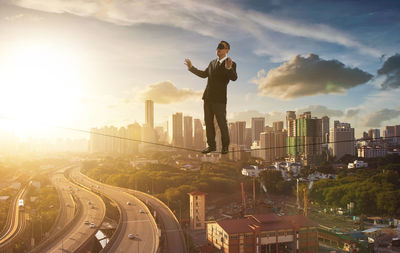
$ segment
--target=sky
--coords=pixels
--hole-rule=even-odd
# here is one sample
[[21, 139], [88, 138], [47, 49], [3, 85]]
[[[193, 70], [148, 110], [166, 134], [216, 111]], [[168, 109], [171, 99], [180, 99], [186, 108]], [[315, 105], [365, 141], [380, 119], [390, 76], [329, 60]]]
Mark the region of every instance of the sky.
[[333, 120], [348, 122], [356, 129], [356, 137], [360, 137], [363, 131], [400, 123], [400, 36], [396, 35], [400, 29], [400, 1], [298, 1], [290, 0], [254, 1], [234, 0], [190, 1], [164, 0], [160, 1], [94, 0], [0, 0], [0, 129], [14, 132], [20, 136], [61, 136], [67, 134], [53, 126], [69, 127], [86, 130], [107, 125], [124, 126], [135, 122], [144, 123], [144, 99], [155, 100], [155, 124], [164, 126], [170, 115], [176, 112], [202, 119], [203, 113], [201, 96], [207, 81], [189, 73], [183, 61], [188, 57], [196, 68], [205, 69], [210, 61], [216, 58], [216, 48], [220, 40], [227, 40], [231, 46], [229, 55], [237, 65], [238, 80], [228, 85], [227, 115], [229, 121], [246, 120], [249, 128], [251, 117], [266, 117], [266, 124], [285, 119], [285, 111], [311, 112], [313, 116], [321, 117], [327, 115]]

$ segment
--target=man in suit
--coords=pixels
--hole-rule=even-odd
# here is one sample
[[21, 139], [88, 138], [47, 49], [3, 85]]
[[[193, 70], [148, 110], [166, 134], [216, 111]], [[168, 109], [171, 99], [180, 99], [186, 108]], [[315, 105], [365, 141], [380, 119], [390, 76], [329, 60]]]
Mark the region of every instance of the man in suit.
[[227, 55], [230, 49], [229, 43], [225, 41], [221, 41], [218, 45], [216, 52], [218, 58], [211, 61], [205, 70], [200, 70], [194, 67], [189, 59], [185, 59], [185, 64], [188, 68], [189, 71], [202, 78], [208, 78], [207, 85], [202, 98], [204, 101], [204, 118], [206, 126], [207, 143], [208, 147], [201, 152], [204, 153], [209, 153], [216, 150], [215, 132], [214, 123], [214, 116], [215, 116], [221, 132], [222, 146], [221, 154], [227, 154], [229, 150], [229, 134], [226, 117], [227, 91], [227, 86], [230, 80], [234, 81], [237, 80], [236, 65]]

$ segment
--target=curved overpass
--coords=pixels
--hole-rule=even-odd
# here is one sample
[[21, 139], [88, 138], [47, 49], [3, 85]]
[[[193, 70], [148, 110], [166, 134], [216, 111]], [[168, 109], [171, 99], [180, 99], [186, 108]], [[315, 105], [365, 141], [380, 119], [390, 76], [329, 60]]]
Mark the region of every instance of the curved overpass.
[[[127, 193], [120, 188], [100, 183], [80, 173], [79, 168], [78, 167], [71, 170], [71, 177], [79, 183], [96, 191], [100, 192], [109, 198], [114, 200], [119, 206], [121, 210], [122, 222], [119, 232], [112, 241], [112, 244], [108, 250], [111, 252], [150, 253], [156, 253], [158, 250], [159, 239], [158, 238], [158, 229], [154, 219], [145, 205], [135, 197]], [[128, 238], [128, 234], [132, 234], [135, 238]]]
[[162, 231], [165, 235], [167, 245], [167, 252], [172, 253], [185, 253], [187, 252], [185, 239], [180, 224], [170, 209], [160, 200], [148, 194], [138, 191], [128, 189], [124, 189], [135, 196], [142, 201], [146, 203], [150, 203], [162, 221], [164, 226], [164, 230]]
[[26, 188], [26, 186], [19, 191], [17, 195], [14, 199], [12, 203], [11, 207], [13, 210], [9, 213], [13, 214], [8, 218], [7, 224], [9, 224], [8, 228], [6, 228], [5, 233], [5, 234], [0, 237], [0, 249], [3, 249], [9, 246], [12, 246], [12, 244], [17, 237], [23, 232], [26, 226], [26, 222], [25, 213], [22, 209], [21, 211], [18, 204], [20, 198], [21, 199], [22, 199], [24, 194], [25, 194]]
[[[56, 227], [53, 232], [53, 234], [40, 245], [39, 245], [30, 252], [75, 252], [83, 245], [97, 232], [97, 228], [101, 225], [105, 216], [105, 205], [103, 201], [100, 197], [93, 193], [68, 181], [65, 177], [63, 171], [60, 171], [52, 177], [52, 182], [57, 188], [60, 195], [60, 215], [58, 219]], [[85, 220], [94, 224], [94, 228], [91, 228], [89, 224], [85, 224]], [[73, 200], [72, 193], [74, 197]]]

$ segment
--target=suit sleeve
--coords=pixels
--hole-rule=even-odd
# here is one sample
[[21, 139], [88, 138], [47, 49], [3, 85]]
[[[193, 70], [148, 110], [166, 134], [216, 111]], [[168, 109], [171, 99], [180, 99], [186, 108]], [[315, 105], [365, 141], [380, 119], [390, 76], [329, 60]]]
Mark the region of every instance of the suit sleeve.
[[204, 78], [208, 77], [208, 70], [209, 66], [203, 71], [198, 69], [193, 66], [189, 69], [189, 71], [198, 76], [202, 78]]
[[229, 79], [229, 80], [234, 81], [236, 81], [238, 77], [236, 71], [236, 64], [237, 63], [233, 62], [231, 69], [226, 69], [227, 71], [227, 75]]

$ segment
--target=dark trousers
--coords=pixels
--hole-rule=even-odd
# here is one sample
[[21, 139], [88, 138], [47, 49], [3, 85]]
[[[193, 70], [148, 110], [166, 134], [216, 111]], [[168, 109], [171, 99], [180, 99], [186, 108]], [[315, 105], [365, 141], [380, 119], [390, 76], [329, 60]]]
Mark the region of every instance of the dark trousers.
[[228, 147], [230, 142], [228, 129], [226, 117], [226, 104], [222, 103], [208, 102], [204, 100], [204, 118], [206, 126], [206, 130], [207, 142], [209, 147], [216, 147], [215, 134], [214, 119], [214, 115], [217, 121], [221, 133], [222, 147]]

